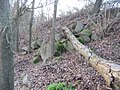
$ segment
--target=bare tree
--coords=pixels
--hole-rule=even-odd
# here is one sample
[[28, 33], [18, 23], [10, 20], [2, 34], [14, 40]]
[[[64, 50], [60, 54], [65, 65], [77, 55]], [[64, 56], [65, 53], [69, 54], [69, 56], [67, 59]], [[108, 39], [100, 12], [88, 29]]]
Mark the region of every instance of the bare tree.
[[51, 56], [53, 56], [55, 52], [55, 30], [56, 20], [57, 8], [58, 0], [55, 0], [54, 3], [54, 12], [52, 25], [51, 34], [50, 32], [51, 36], [50, 39], [50, 43], [51, 51], [50, 49], [51, 53], [50, 51]]
[[12, 19], [13, 17], [12, 21], [12, 25], [13, 35], [12, 39], [13, 37], [13, 42], [12, 40], [13, 46], [12, 47], [14, 51], [19, 52], [19, 27], [20, 21], [20, 17], [24, 15], [27, 8], [26, 9], [26, 4], [28, 0], [24, 0], [24, 2], [20, 4], [20, 0], [16, 0], [18, 1], [14, 1], [14, 7], [12, 8], [13, 10], [12, 15], [13, 13]]
[[14, 14], [12, 26], [13, 34], [13, 46], [14, 44], [13, 49], [14, 51], [19, 52], [19, 0], [18, 0], [14, 3], [15, 5], [14, 9], [15, 7], [15, 13]]
[[99, 13], [101, 5], [103, 0], [96, 0], [93, 10], [94, 15], [95, 14]]
[[32, 9], [30, 22], [29, 31], [29, 44], [28, 53], [32, 52], [31, 51], [31, 45], [32, 33], [33, 20], [34, 14], [34, 6], [35, 0], [33, 0], [32, 5]]
[[19, 52], [19, 0], [17, 0], [17, 12], [16, 19], [17, 17], [16, 26], [16, 51]]
[[14, 76], [13, 61], [13, 54], [11, 48], [11, 36], [10, 31], [11, 33], [10, 24], [9, 16], [10, 12], [10, 5], [9, 0], [0, 0], [0, 24], [2, 27], [1, 31], [0, 32], [0, 90], [14, 90]]

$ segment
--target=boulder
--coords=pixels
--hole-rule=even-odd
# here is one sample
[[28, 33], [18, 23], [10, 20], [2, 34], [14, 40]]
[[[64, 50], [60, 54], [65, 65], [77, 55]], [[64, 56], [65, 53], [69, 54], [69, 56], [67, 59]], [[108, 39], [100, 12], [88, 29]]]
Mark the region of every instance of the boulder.
[[58, 40], [62, 39], [62, 34], [58, 33], [56, 33], [55, 36], [55, 41], [60, 41]]
[[74, 23], [70, 24], [69, 27], [71, 29], [75, 29], [77, 24], [75, 21]]
[[70, 41], [67, 41], [66, 45], [66, 49], [67, 51], [71, 51], [74, 50], [74, 47]]
[[33, 50], [40, 48], [40, 47], [42, 44], [43, 40], [37, 39], [39, 40], [37, 40], [33, 42], [32, 42], [31, 46]]
[[38, 39], [37, 41], [37, 45], [41, 46], [43, 42], [43, 39]]
[[25, 74], [22, 78], [22, 83], [30, 88], [31, 86], [30, 80], [28, 74]]
[[81, 35], [81, 36], [83, 39], [85, 43], [89, 43], [91, 39], [89, 39], [91, 38], [86, 35]]
[[37, 41], [35, 41], [31, 43], [31, 46], [33, 50], [38, 49], [40, 47], [37, 43]]
[[80, 33], [80, 34], [90, 36], [92, 35], [92, 31], [88, 29], [83, 29]]
[[54, 56], [56, 57], [58, 57], [62, 54], [60, 52], [56, 50]]
[[57, 41], [55, 44], [55, 49], [57, 54], [61, 54], [61, 53], [65, 52], [65, 48], [63, 44], [64, 42]]
[[36, 55], [35, 57], [34, 55], [32, 62], [35, 64], [39, 63], [42, 59], [40, 55]]
[[38, 50], [41, 56], [41, 57], [43, 60], [44, 61], [50, 58], [51, 56], [50, 51], [50, 47], [49, 43], [47, 43], [43, 45], [38, 49], [40, 50]]
[[91, 37], [92, 40], [95, 41], [99, 40], [99, 36], [96, 34], [92, 34]]
[[79, 36], [77, 39], [79, 39], [77, 40], [83, 44], [85, 43], [85, 42], [83, 38]]
[[26, 73], [23, 77], [23, 81], [22, 79], [23, 84], [27, 85], [28, 81], [28, 75]]
[[23, 46], [21, 49], [21, 51], [28, 51], [28, 47], [27, 46]]
[[19, 54], [20, 53], [22, 55], [24, 55], [28, 53], [28, 47], [27, 46], [23, 46], [20, 50]]
[[20, 55], [25, 55], [29, 52], [26, 51], [20, 51]]
[[76, 27], [73, 31], [73, 33], [77, 33], [81, 31], [82, 31], [83, 27], [84, 27], [83, 23], [80, 21], [78, 21]]

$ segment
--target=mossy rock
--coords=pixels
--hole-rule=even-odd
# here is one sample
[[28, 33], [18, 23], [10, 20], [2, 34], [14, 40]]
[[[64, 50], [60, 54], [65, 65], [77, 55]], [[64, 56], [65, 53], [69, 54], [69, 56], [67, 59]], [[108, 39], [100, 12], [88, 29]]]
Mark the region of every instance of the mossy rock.
[[54, 54], [58, 56], [59, 53], [59, 55], [66, 51], [65, 47], [64, 47], [63, 43], [62, 43], [59, 41], [58, 41], [55, 43], [55, 47], [56, 53]]
[[37, 56], [34, 56], [32, 61], [35, 65], [36, 64], [38, 63], [42, 60], [40, 55], [35, 55]]
[[60, 52], [56, 50], [54, 56], [56, 57], [58, 57], [62, 54]]
[[84, 43], [89, 43], [91, 40], [89, 36], [85, 35], [81, 35], [82, 39], [83, 37]]
[[59, 51], [61, 53], [65, 51], [65, 49], [63, 45], [63, 43], [59, 42], [58, 41], [55, 45], [57, 51]]
[[80, 34], [90, 36], [92, 35], [92, 31], [88, 29], [83, 29], [80, 33]]
[[74, 48], [73, 44], [69, 41], [68, 41], [64, 44], [66, 44], [66, 49], [67, 51], [71, 51], [75, 49]]
[[77, 40], [83, 44], [85, 43], [84, 39], [81, 37], [76, 38], [79, 39]]
[[62, 44], [67, 51], [66, 47], [67, 49], [67, 47], [67, 41], [63, 43]]
[[57, 56], [59, 57], [54, 57], [53, 60], [58, 63], [59, 63], [60, 60], [61, 62], [62, 58], [61, 56]]

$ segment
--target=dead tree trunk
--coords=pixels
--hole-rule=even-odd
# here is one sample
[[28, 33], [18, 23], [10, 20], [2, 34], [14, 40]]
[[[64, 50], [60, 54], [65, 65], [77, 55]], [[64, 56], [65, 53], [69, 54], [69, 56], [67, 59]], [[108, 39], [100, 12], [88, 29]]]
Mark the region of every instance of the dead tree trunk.
[[92, 67], [93, 67], [103, 76], [106, 81], [107, 85], [111, 86], [113, 88], [114, 86], [115, 90], [120, 90], [120, 65], [116, 64], [112, 62], [106, 61], [108, 60], [102, 59], [102, 58], [98, 56], [85, 46], [76, 39], [76, 38], [72, 33], [67, 27], [63, 27], [63, 31], [67, 37], [72, 43], [75, 49], [79, 51], [79, 53], [85, 57], [88, 61]]

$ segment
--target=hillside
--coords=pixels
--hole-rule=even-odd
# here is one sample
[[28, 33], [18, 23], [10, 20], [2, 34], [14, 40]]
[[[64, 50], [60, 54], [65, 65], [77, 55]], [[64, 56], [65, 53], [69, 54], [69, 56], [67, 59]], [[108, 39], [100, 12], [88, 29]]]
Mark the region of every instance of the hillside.
[[[48, 84], [49, 85], [50, 83], [61, 82], [65, 82], [68, 84], [73, 84], [76, 89], [77, 90], [113, 90], [106, 85], [104, 80], [102, 76], [94, 69], [90, 66], [83, 56], [82, 56], [76, 51], [75, 50], [67, 52], [62, 54], [60, 58], [56, 60], [48, 60], [45, 65], [41, 65], [42, 61], [37, 64], [33, 64], [31, 61], [37, 51], [35, 50], [33, 50], [31, 54], [24, 55], [16, 54], [15, 55], [15, 90], [46, 90]], [[103, 39], [94, 41], [92, 40], [88, 43], [84, 44], [93, 50], [96, 54], [106, 59], [117, 63], [120, 64], [120, 22], [116, 22], [118, 23], [114, 23], [111, 28], [108, 35], [106, 35]], [[56, 32], [61, 32], [63, 26], [65, 25], [69, 27], [71, 24], [76, 22], [79, 21], [83, 22], [84, 24], [88, 24], [88, 16], [84, 13], [78, 12], [71, 15], [65, 16], [66, 17], [57, 18], [56, 27]], [[35, 39], [43, 39], [45, 43], [49, 41], [50, 34], [50, 30], [52, 26], [52, 21], [47, 21], [49, 22], [41, 23], [35, 32], [33, 32], [33, 41], [35, 41]], [[22, 36], [21, 43], [21, 47], [26, 45], [27, 41], [28, 41], [24, 34]], [[94, 34], [95, 28], [90, 28]]]

